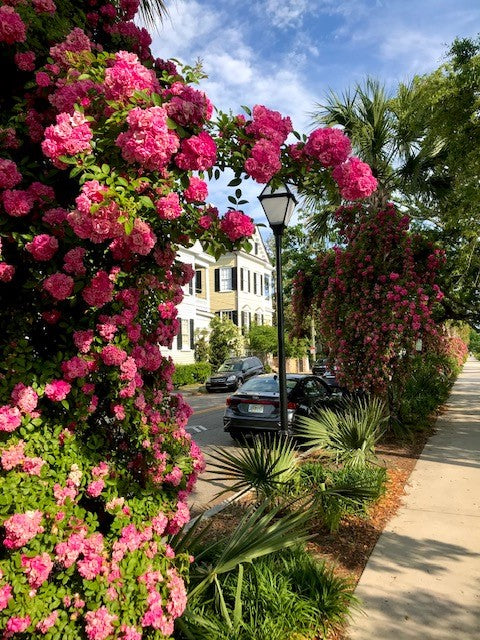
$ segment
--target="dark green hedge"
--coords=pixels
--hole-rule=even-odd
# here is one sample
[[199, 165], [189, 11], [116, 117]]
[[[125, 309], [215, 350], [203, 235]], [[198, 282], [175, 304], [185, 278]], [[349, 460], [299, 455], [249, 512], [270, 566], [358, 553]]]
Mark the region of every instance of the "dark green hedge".
[[197, 383], [203, 383], [211, 373], [211, 365], [208, 363], [193, 363], [195, 364], [176, 365], [175, 372], [173, 375], [173, 382], [176, 387]]

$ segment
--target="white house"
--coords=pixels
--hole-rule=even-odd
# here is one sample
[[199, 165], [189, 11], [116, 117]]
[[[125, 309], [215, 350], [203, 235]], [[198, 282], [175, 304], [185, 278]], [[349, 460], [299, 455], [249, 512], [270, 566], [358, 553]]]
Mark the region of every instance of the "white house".
[[189, 364], [194, 362], [194, 353], [195, 331], [199, 329], [209, 329], [210, 322], [213, 314], [210, 308], [210, 283], [208, 275], [209, 269], [215, 262], [215, 258], [205, 253], [198, 241], [189, 249], [182, 248], [178, 253], [177, 258], [181, 262], [190, 264], [195, 271], [195, 276], [191, 282], [183, 287], [184, 299], [178, 306], [178, 318], [181, 327], [179, 333], [174, 340], [172, 347], [169, 352], [175, 364]]

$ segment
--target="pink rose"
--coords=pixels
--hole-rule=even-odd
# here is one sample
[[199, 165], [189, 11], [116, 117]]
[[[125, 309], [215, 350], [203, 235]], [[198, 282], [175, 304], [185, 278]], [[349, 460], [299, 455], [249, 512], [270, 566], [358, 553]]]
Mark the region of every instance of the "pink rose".
[[32, 254], [35, 259], [39, 261], [47, 261], [51, 259], [58, 249], [58, 242], [56, 238], [47, 234], [41, 234], [34, 237], [32, 241], [26, 244], [25, 249]]
[[57, 300], [64, 300], [72, 294], [74, 286], [74, 280], [69, 276], [58, 272], [45, 279], [42, 286], [44, 290], [48, 292], [51, 296]]

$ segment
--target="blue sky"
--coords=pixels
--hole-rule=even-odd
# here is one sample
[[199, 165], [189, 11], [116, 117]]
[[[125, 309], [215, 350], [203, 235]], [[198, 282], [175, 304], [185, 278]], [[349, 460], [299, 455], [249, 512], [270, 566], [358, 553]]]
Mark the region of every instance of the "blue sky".
[[[322, 102], [330, 89], [340, 93], [369, 76], [378, 78], [393, 92], [399, 82], [407, 82], [415, 74], [424, 74], [435, 70], [445, 59], [445, 54], [455, 37], [475, 37], [480, 31], [480, 0], [316, 0], [259, 0], [240, 3], [236, 0], [167, 0], [169, 15], [153, 34], [153, 55], [165, 58], [173, 57], [190, 64], [201, 58], [208, 79], [202, 82], [202, 88], [219, 109], [240, 112], [240, 105], [263, 104], [291, 117], [295, 129], [306, 133], [311, 127], [310, 115], [316, 104]], [[253, 202], [244, 210], [256, 219], [262, 218], [256, 198], [262, 187], [250, 180], [243, 184], [244, 194]], [[227, 207], [225, 181], [210, 191], [210, 199], [223, 212]]]

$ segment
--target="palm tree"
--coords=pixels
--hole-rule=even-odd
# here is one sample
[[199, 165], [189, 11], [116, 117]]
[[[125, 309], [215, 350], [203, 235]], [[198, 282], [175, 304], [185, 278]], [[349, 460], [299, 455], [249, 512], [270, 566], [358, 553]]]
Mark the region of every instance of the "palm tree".
[[[317, 109], [312, 115], [314, 125], [340, 126], [351, 139], [354, 152], [364, 161], [368, 163], [380, 186], [370, 200], [375, 207], [381, 206], [395, 194], [397, 198], [406, 199], [409, 194], [435, 194], [440, 186], [438, 180], [434, 182], [432, 169], [445, 149], [444, 141], [437, 139], [426, 142], [421, 125], [413, 126], [411, 115], [414, 111], [417, 94], [413, 85], [401, 85], [395, 98], [387, 93], [384, 86], [374, 79], [368, 77], [364, 84], [356, 84], [353, 90], [348, 90], [340, 96], [330, 91], [325, 104], [317, 104]], [[310, 222], [312, 232], [320, 237], [325, 234], [333, 207], [316, 207]], [[314, 204], [311, 197], [308, 204]]]
[[155, 28], [157, 19], [159, 19], [161, 23], [168, 15], [168, 11], [166, 7], [166, 3], [162, 0], [141, 0], [139, 9], [141, 17], [149, 28]]

